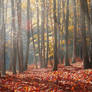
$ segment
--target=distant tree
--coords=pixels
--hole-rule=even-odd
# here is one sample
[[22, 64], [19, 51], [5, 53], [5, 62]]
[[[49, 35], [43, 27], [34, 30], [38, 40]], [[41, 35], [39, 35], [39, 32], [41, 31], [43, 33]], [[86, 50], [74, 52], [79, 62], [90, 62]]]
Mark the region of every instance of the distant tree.
[[44, 37], [45, 27], [45, 23], [44, 25], [45, 21], [45, 1], [43, 0], [41, 0], [41, 48], [42, 58], [41, 67], [44, 67], [45, 63], [45, 44]]
[[48, 8], [49, 3], [48, 0], [46, 0], [46, 23], [47, 35], [47, 51], [46, 58], [46, 62], [45, 66], [46, 68], [48, 64], [48, 60], [49, 50], [49, 34], [48, 27], [49, 29], [48, 20], [48, 12], [49, 6]]
[[54, 25], [54, 36], [55, 40], [54, 47], [54, 64], [53, 71], [57, 70], [58, 63], [58, 59], [57, 54], [58, 54], [57, 45], [57, 23], [56, 10], [56, 0], [53, 0], [53, 13]]
[[91, 12], [90, 10], [91, 18], [91, 23], [90, 21], [91, 25], [90, 28], [92, 33], [92, 0], [91, 0], [90, 5]]
[[[1, 27], [2, 23], [2, 21], [1, 18], [2, 20], [1, 14], [2, 10], [1, 12], [2, 7], [1, 4], [1, 0], [0, 1], [0, 34], [2, 29]], [[1, 33], [0, 35], [0, 72], [1, 70]]]
[[[90, 32], [91, 32], [91, 35], [92, 35], [92, 0], [91, 0], [91, 2], [90, 2]], [[91, 62], [91, 68], [92, 68], [92, 39], [91, 39], [91, 45], [90, 45], [90, 62]], [[92, 36], [91, 36], [92, 37]]]
[[69, 66], [70, 64], [69, 63], [68, 50], [68, 34], [69, 36], [68, 31], [69, 19], [69, 0], [67, 0], [66, 15], [65, 26], [65, 66]]
[[38, 0], [36, 0], [37, 13], [37, 29], [38, 41], [38, 47], [39, 59], [41, 63], [42, 61], [42, 57], [41, 53], [40, 40], [40, 35], [39, 22], [39, 4]]
[[13, 40], [12, 43], [13, 41], [12, 54], [12, 68], [13, 74], [16, 74], [16, 57], [17, 59], [16, 55], [17, 57], [16, 53], [17, 54], [16, 50], [17, 46], [16, 48], [17, 44], [16, 39], [16, 33], [15, 20], [15, 10], [14, 6], [15, 6], [14, 0], [11, 0], [11, 4], [12, 14], [12, 26], [13, 38], [12, 36]]
[[33, 45], [34, 57], [34, 63], [36, 66], [37, 69], [37, 65], [36, 52], [35, 44], [34, 37], [33, 29], [32, 22], [32, 10], [31, 12], [31, 29], [32, 39]]
[[[47, 2], [49, 2], [48, 7], [49, 8], [48, 13], [48, 21], [50, 18], [50, 22], [49, 20], [50, 24], [49, 28], [51, 28], [52, 32], [51, 30], [52, 34], [51, 37], [54, 38], [54, 31], [53, 18], [53, 13], [49, 10], [52, 10], [52, 5], [53, 5], [50, 0]], [[50, 41], [49, 39], [49, 54], [50, 55], [50, 53], [53, 53], [51, 56], [50, 56], [49, 56], [50, 64], [53, 68], [53, 62], [54, 56], [54, 50], [53, 52], [54, 48], [54, 40]], [[51, 49], [52, 47], [52, 51]], [[50, 36], [49, 35], [49, 37], [50, 37]], [[51, 45], [50, 46], [50, 44], [51, 44]]]
[[30, 38], [30, 0], [27, 0], [27, 43], [26, 56], [25, 63], [24, 70], [27, 70], [28, 66], [28, 62], [29, 54], [29, 50]]
[[61, 33], [60, 35], [61, 27], [60, 19], [61, 17], [61, 0], [58, 0], [58, 9], [57, 7], [58, 14], [57, 18], [58, 26], [58, 58], [60, 62], [61, 60], [61, 56], [62, 58], [61, 53], [62, 53], [61, 50], [60, 42], [61, 40]]
[[[65, 30], [65, 10], [64, 12], [65, 4], [65, 0], [62, 0], [62, 19], [63, 17], [62, 24], [63, 22], [62, 27], [62, 34], [63, 32], [62, 37], [64, 35], [63, 31]], [[61, 51], [61, 63], [62, 65], [63, 61], [64, 56], [63, 51]]]
[[74, 8], [73, 7], [74, 15], [74, 23], [73, 21], [74, 25], [74, 29], [73, 40], [73, 53], [72, 62], [75, 63], [76, 61], [76, 47], [77, 49], [76, 44], [76, 38], [77, 26], [77, 22], [76, 9], [76, 0], [73, 0], [73, 4]]
[[1, 17], [1, 21], [2, 25], [0, 30], [1, 32], [0, 31], [1, 36], [0, 34], [1, 38], [1, 41], [0, 46], [1, 44], [0, 48], [1, 47], [0, 49], [1, 53], [0, 54], [1, 68], [1, 76], [5, 76], [6, 72], [6, 67], [5, 54], [5, 35], [6, 37], [5, 32], [5, 17], [4, 8], [5, 10], [4, 5], [4, 0], [0, 0], [1, 6], [1, 12], [2, 16], [0, 16]]
[[17, 0], [16, 3], [17, 1], [17, 11], [18, 25], [18, 30], [17, 37], [17, 41], [18, 55], [18, 59], [19, 67], [19, 71], [20, 73], [23, 72], [23, 48], [22, 35], [21, 22], [22, 22], [21, 19], [22, 21], [21, 16], [21, 0]]

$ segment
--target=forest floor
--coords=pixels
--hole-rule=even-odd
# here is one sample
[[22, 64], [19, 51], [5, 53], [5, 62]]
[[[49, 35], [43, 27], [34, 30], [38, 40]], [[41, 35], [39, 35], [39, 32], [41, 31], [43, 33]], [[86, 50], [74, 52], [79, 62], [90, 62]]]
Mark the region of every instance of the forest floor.
[[77, 59], [77, 63], [73, 64], [70, 66], [66, 67], [63, 65], [59, 65], [58, 67], [58, 71], [52, 71], [52, 68], [50, 67], [46, 69], [45, 68], [41, 69], [34, 69], [32, 65], [29, 66], [28, 70], [23, 73], [24, 74], [20, 74], [12, 75], [9, 71], [8, 74], [7, 73], [6, 77], [2, 77], [2, 79], [0, 76], [0, 92], [92, 92], [92, 71], [91, 69], [85, 70], [83, 68], [82, 63], [80, 59]]

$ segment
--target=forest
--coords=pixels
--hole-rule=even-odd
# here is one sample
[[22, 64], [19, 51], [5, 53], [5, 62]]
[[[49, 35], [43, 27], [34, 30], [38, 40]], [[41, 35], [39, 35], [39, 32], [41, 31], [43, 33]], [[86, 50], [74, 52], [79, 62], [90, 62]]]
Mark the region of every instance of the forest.
[[0, 92], [92, 92], [92, 0], [0, 0]]

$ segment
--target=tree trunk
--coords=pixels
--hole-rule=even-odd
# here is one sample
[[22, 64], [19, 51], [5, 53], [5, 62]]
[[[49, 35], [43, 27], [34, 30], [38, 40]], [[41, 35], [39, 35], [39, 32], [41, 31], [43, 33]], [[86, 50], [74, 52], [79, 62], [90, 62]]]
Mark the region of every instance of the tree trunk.
[[49, 2], [46, 0], [46, 22], [47, 34], [47, 49], [46, 62], [45, 67], [49, 66], [48, 65], [48, 60], [49, 48], [49, 34], [48, 27], [49, 29], [48, 20], [48, 11], [49, 7], [48, 6]]
[[[90, 6], [91, 10], [91, 14], [90, 15], [88, 9], [88, 5], [87, 0], [80, 0], [81, 8], [83, 10], [81, 10], [84, 14], [86, 16], [88, 24], [88, 29], [90, 40], [90, 49], [89, 54], [90, 62], [92, 65], [92, 0], [90, 2], [91, 8]], [[91, 15], [91, 18], [90, 16]], [[92, 67], [92, 66], [91, 65], [91, 67]]]
[[74, 28], [73, 41], [73, 52], [72, 63], [75, 63], [76, 61], [76, 38], [77, 26], [77, 22], [76, 9], [76, 1], [74, 0], [73, 1], [74, 9], [73, 7], [74, 15]]
[[45, 13], [44, 15], [45, 11], [44, 13], [45, 9], [45, 1], [43, 0], [41, 0], [42, 5], [41, 3], [41, 10], [42, 8], [41, 13], [41, 18], [42, 16], [41, 21], [41, 30], [42, 34], [41, 35], [42, 39], [41, 37], [42, 45], [42, 58], [41, 67], [44, 67], [45, 63], [45, 48], [44, 35], [45, 28], [43, 27], [45, 27], [44, 22], [45, 24]]
[[39, 51], [38, 50], [39, 56], [39, 61], [42, 62], [42, 59], [40, 46], [40, 35], [39, 22], [39, 9], [38, 0], [36, 1], [37, 3], [37, 27], [38, 33], [37, 31], [38, 39], [38, 49]]
[[68, 52], [68, 31], [69, 19], [69, 0], [67, 0], [67, 7], [66, 12], [66, 16], [65, 29], [65, 66], [69, 66], [70, 65], [69, 61]]
[[17, 41], [18, 55], [19, 67], [19, 71], [20, 73], [23, 72], [23, 47], [22, 36], [21, 23], [21, 0], [17, 0], [17, 10], [18, 24], [18, 28]]
[[1, 0], [1, 10], [2, 18], [1, 16], [2, 20], [2, 27], [1, 32], [2, 30], [1, 35], [1, 76], [5, 76], [6, 72], [6, 67], [5, 54], [5, 35], [6, 37], [5, 32], [5, 23], [4, 14], [5, 16], [4, 11], [4, 0]]
[[92, 67], [92, 0], [91, 0], [90, 5], [90, 10], [91, 8], [90, 13], [90, 28], [91, 36], [90, 49], [90, 59], [91, 69]]
[[[60, 45], [61, 37], [60, 33], [61, 29], [60, 21], [61, 13], [61, 0], [58, 0], [58, 11], [57, 9], [58, 13], [58, 19], [57, 17], [58, 26], [58, 39], [57, 37], [58, 41], [58, 60], [61, 61], [61, 50]], [[61, 63], [60, 61], [59, 63]]]
[[[0, 26], [2, 25], [2, 15], [1, 17], [2, 10], [1, 12], [2, 8], [2, 3], [1, 5], [2, 1], [3, 0], [0, 0]], [[0, 72], [1, 70], [1, 53], [2, 55], [1, 48], [2, 48], [1, 43], [2, 43], [1, 38], [2, 35], [0, 34]], [[0, 32], [1, 34], [2, 30], [2, 27], [0, 27]]]
[[[34, 36], [32, 24], [32, 16], [31, 17], [31, 27], [32, 39], [33, 45], [34, 57], [34, 63], [36, 66], [37, 69], [37, 62], [36, 55], [36, 51], [34, 39]], [[31, 10], [31, 15], [32, 15], [32, 11]]]
[[53, 12], [54, 24], [54, 36], [55, 40], [54, 47], [54, 64], [53, 71], [57, 70], [58, 64], [58, 60], [57, 53], [58, 55], [57, 44], [57, 23], [56, 10], [56, 0], [53, 0]]
[[83, 47], [82, 45], [83, 49], [83, 57], [84, 65], [84, 69], [90, 68], [89, 67], [89, 60], [87, 46], [86, 38], [86, 34], [85, 21], [85, 16], [83, 10], [82, 12], [82, 8], [80, 12], [81, 14], [80, 15], [81, 25], [81, 29], [82, 39], [82, 43]]
[[[63, 31], [65, 30], [65, 14], [64, 10], [65, 6], [65, 0], [62, 0], [62, 15], [63, 19], [62, 24], [63, 22], [62, 27], [62, 33], [63, 35]], [[64, 55], [62, 50], [61, 55], [62, 55], [61, 58], [61, 64], [63, 64]]]
[[15, 6], [14, 0], [11, 0], [11, 4], [12, 14], [12, 25], [13, 37], [12, 36], [13, 42], [12, 55], [12, 68], [13, 74], [16, 74], [16, 43], [17, 45], [16, 40], [16, 34], [15, 21], [15, 11], [14, 4]]
[[24, 70], [27, 70], [28, 66], [28, 62], [29, 54], [29, 50], [30, 38], [30, 0], [27, 0], [27, 45], [26, 54], [25, 65]]

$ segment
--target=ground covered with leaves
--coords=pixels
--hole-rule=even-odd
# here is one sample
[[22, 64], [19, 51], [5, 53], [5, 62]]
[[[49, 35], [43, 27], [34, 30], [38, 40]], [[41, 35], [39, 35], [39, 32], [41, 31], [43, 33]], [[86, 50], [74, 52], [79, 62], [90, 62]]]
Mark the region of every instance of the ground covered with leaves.
[[58, 70], [59, 71], [52, 71], [52, 68], [50, 67], [46, 69], [42, 68], [44, 69], [35, 69], [31, 66], [29, 66], [28, 70], [23, 73], [24, 74], [11, 75], [11, 73], [9, 73], [5, 76], [7, 77], [3, 77], [1, 78], [0, 76], [0, 92], [92, 92], [92, 71], [91, 69], [85, 70], [82, 68], [82, 62], [78, 62], [74, 64], [73, 64], [70, 66], [66, 67], [63, 65], [59, 65]]

